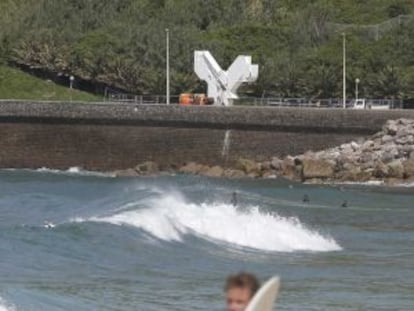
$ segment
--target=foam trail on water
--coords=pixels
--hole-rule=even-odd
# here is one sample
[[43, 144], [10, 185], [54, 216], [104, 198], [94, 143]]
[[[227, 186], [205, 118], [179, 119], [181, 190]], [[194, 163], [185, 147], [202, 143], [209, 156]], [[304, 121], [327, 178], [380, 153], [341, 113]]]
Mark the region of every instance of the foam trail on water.
[[247, 211], [242, 211], [231, 205], [221, 203], [211, 204], [204, 203], [199, 205], [192, 203], [187, 203], [177, 195], [170, 195], [152, 201], [151, 207], [138, 210], [120, 212], [107, 217], [94, 217], [88, 221], [106, 222], [118, 225], [130, 225], [145, 231], [157, 238], [166, 241], [182, 241], [182, 237], [189, 234], [193, 234], [208, 240], [261, 250], [286, 252], [301, 251], [333, 251], [342, 249], [332, 238], [324, 236], [318, 232], [307, 228], [296, 218], [288, 218], [262, 212], [256, 207], [250, 207]]

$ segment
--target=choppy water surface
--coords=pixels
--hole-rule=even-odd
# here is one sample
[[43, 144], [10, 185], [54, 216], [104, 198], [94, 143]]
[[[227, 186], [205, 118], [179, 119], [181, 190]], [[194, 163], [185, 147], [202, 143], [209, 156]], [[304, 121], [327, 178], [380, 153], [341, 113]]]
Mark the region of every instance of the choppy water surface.
[[[277, 306], [277, 310], [414, 310], [414, 188], [385, 188], [370, 186], [305, 186], [277, 180], [255, 180], [234, 181], [185, 176], [141, 178], [114, 178], [109, 176], [71, 171], [65, 172], [16, 170], [0, 172], [0, 311], [75, 310], [224, 310], [222, 289], [225, 276], [244, 269], [255, 273], [263, 280], [277, 273], [282, 278], [282, 288]], [[233, 190], [238, 192], [238, 206], [229, 204]], [[301, 202], [305, 193], [310, 198], [309, 204]], [[340, 207], [346, 199], [349, 207]], [[44, 221], [55, 224], [47, 228]]]

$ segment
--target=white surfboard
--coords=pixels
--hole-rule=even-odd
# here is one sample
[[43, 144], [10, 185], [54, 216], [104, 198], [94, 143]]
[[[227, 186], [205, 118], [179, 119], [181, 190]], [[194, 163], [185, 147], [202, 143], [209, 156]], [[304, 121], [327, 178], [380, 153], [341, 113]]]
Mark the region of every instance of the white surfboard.
[[245, 311], [272, 311], [274, 303], [277, 297], [280, 285], [280, 281], [279, 278], [275, 276], [270, 279], [260, 288], [252, 299], [249, 303]]

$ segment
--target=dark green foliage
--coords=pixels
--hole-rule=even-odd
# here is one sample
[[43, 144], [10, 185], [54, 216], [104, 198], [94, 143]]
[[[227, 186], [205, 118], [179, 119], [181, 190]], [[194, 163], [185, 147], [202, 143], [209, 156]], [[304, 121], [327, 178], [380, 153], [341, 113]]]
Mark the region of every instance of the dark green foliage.
[[[83, 79], [119, 88], [131, 93], [144, 94], [161, 94], [165, 92], [165, 28], [170, 30], [171, 83], [172, 95], [182, 92], [203, 91], [203, 86], [193, 73], [193, 51], [197, 49], [209, 49], [223, 68], [229, 66], [236, 56], [242, 54], [253, 55], [253, 62], [260, 65], [258, 82], [242, 89], [246, 94], [260, 96], [264, 93], [292, 97], [309, 97], [316, 98], [342, 96], [342, 31], [347, 33], [348, 95], [353, 96], [353, 87], [356, 77], [360, 79], [361, 96], [406, 98], [414, 96], [414, 17], [410, 15], [414, 10], [414, 3], [410, 0], [308, 0], [87, 0], [3, 0], [0, 4], [0, 62], [13, 62], [49, 71], [75, 75]], [[400, 19], [399, 14], [407, 14]]]
[[410, 12], [410, 7], [407, 1], [395, 1], [394, 3], [390, 4], [387, 8], [387, 12], [389, 17], [392, 18], [401, 15], [409, 14]]

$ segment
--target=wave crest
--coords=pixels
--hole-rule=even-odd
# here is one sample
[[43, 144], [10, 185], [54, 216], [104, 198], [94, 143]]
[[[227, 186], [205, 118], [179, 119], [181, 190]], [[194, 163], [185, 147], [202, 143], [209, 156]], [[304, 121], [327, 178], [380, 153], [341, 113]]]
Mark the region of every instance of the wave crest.
[[266, 251], [292, 252], [297, 251], [336, 251], [342, 249], [335, 240], [305, 226], [296, 218], [281, 217], [276, 214], [261, 212], [259, 208], [254, 206], [242, 210], [234, 206], [222, 203], [204, 204], [186, 203], [184, 199], [176, 195], [169, 195], [152, 201], [149, 208], [125, 211], [106, 217], [96, 217], [88, 220], [99, 222], [105, 222], [117, 225], [129, 225], [140, 229], [161, 240], [168, 241], [182, 241], [183, 236], [192, 234], [210, 241]]

